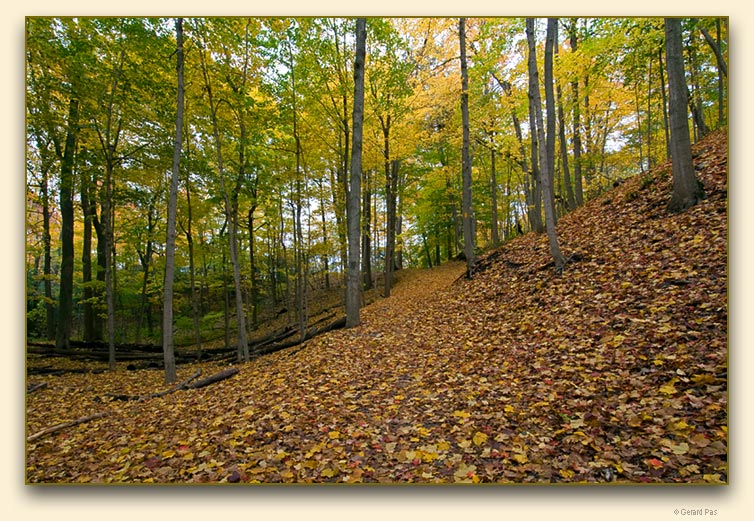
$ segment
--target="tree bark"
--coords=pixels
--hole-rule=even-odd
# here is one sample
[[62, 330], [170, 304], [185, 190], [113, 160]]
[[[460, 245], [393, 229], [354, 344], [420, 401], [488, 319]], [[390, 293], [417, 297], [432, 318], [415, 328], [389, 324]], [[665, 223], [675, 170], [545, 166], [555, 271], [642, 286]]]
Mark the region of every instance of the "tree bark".
[[173, 287], [174, 281], [177, 201], [178, 183], [180, 172], [180, 164], [182, 145], [183, 115], [184, 105], [184, 86], [183, 21], [181, 17], [175, 20], [177, 40], [177, 99], [176, 122], [171, 178], [170, 182], [167, 224], [167, 233], [165, 257], [165, 271], [163, 291], [163, 349], [165, 376], [165, 383], [169, 384], [175, 382], [176, 374], [173, 333]]
[[[536, 132], [538, 136], [540, 165], [540, 181], [542, 185], [546, 228], [550, 250], [556, 269], [561, 272], [565, 264], [565, 260], [560, 250], [556, 234], [553, 197], [553, 190], [551, 182], [550, 170], [553, 159], [548, 155], [542, 111], [536, 57], [536, 45], [533, 18], [526, 18], [526, 31], [529, 51], [528, 56], [529, 84], [529, 94], [535, 108]], [[551, 36], [553, 19], [548, 19], [548, 43], [552, 44]], [[548, 107], [548, 111], [552, 111], [552, 107]], [[552, 90], [552, 84], [548, 87]]]
[[228, 231], [228, 237], [231, 263], [233, 272], [237, 326], [237, 343], [238, 361], [249, 362], [249, 354], [246, 329], [245, 313], [243, 302], [243, 290], [241, 282], [238, 240], [237, 234], [238, 226], [238, 216], [231, 202], [225, 181], [225, 174], [217, 110], [217, 104], [214, 99], [212, 86], [204, 54], [207, 49], [201, 48], [200, 57], [203, 77], [210, 107], [210, 114], [212, 122], [218, 173], [220, 182], [220, 189], [224, 204], [224, 209]]
[[467, 268], [466, 273], [467, 277], [471, 278], [476, 261], [475, 253], [474, 220], [472, 201], [472, 169], [470, 149], [469, 111], [468, 102], [469, 91], [466, 52], [466, 41], [465, 18], [460, 18], [459, 23], [460, 56], [461, 66], [461, 85], [462, 135], [462, 216], [464, 247]]
[[[546, 140], [547, 172], [548, 182], [550, 189], [546, 190], [543, 183], [543, 191], [546, 219], [552, 219], [552, 224], [556, 224], [555, 200], [554, 196], [556, 127], [555, 108], [553, 66], [554, 47], [556, 38], [557, 18], [548, 18], [544, 56], [544, 83], [546, 118]], [[552, 209], [548, 217], [547, 204]]]
[[680, 212], [698, 203], [704, 196], [703, 188], [695, 175], [692, 157], [688, 121], [688, 91], [686, 86], [683, 53], [681, 22], [679, 18], [665, 18], [666, 56], [670, 101], [669, 113], [671, 136], [671, 149], [673, 180], [673, 191], [668, 208], [669, 212]]
[[66, 428], [84, 423], [107, 416], [111, 413], [108, 411], [98, 413], [81, 418], [72, 421], [66, 422], [50, 427], [31, 435], [26, 438], [27, 443], [31, 443], [44, 436], [53, 433], [66, 429]]
[[61, 219], [61, 258], [59, 300], [58, 309], [58, 321], [56, 333], [56, 350], [63, 351], [68, 350], [70, 342], [73, 307], [74, 218], [73, 207], [73, 177], [74, 157], [78, 132], [79, 104], [78, 99], [73, 98], [69, 99], [68, 117], [68, 127], [66, 135], [65, 147], [61, 161], [60, 185], [59, 192]]
[[[580, 101], [579, 96], [579, 80], [577, 75], [571, 83], [573, 102], [573, 141], [575, 198], [576, 205], [580, 206], [584, 204], [583, 191], [583, 180], [581, 151], [582, 153], [581, 132]], [[577, 19], [573, 18], [571, 22], [569, 34], [569, 39], [572, 52], [577, 52], [578, 41], [577, 28]]]
[[364, 76], [366, 45], [366, 18], [358, 18], [356, 22], [356, 50], [354, 67], [353, 139], [350, 179], [347, 202], [348, 258], [346, 304], [346, 327], [350, 328], [354, 327], [360, 323], [360, 288], [361, 284], [360, 263], [360, 213], [363, 127], [364, 109]]

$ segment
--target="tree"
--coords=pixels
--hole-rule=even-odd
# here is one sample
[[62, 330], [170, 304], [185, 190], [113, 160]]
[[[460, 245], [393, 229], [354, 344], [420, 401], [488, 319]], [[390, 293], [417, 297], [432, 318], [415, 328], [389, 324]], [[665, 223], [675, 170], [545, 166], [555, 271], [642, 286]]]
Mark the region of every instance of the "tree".
[[358, 18], [356, 22], [356, 52], [354, 64], [354, 99], [352, 121], [353, 119], [353, 140], [350, 179], [347, 201], [348, 257], [347, 276], [346, 311], [346, 327], [350, 328], [360, 324], [360, 287], [361, 283], [360, 264], [360, 211], [363, 125], [364, 121], [364, 85], [366, 45], [366, 18]]
[[176, 47], [177, 62], [176, 66], [177, 82], [177, 96], [176, 125], [172, 169], [170, 181], [165, 254], [165, 271], [163, 291], [163, 348], [165, 375], [165, 383], [170, 384], [176, 381], [176, 371], [173, 340], [173, 287], [174, 281], [177, 201], [178, 183], [180, 175], [180, 163], [181, 159], [184, 106], [184, 60], [183, 37], [183, 18], [177, 18], [175, 22], [176, 36]]
[[206, 56], [211, 54], [207, 48], [207, 34], [204, 34], [199, 53], [203, 78], [209, 106], [213, 138], [215, 146], [216, 164], [220, 185], [220, 189], [226, 221], [228, 226], [228, 240], [234, 281], [237, 327], [237, 353], [239, 361], [249, 361], [249, 354], [240, 270], [240, 261], [238, 251], [238, 220], [237, 207], [232, 201], [237, 195], [231, 194], [227, 188], [225, 180], [225, 167], [223, 162], [222, 145], [218, 112], [222, 99], [215, 99], [208, 61], [210, 57]]
[[679, 18], [665, 18], [666, 51], [666, 61], [669, 91], [670, 140], [673, 176], [673, 191], [668, 208], [669, 212], [681, 212], [698, 203], [704, 196], [703, 186], [696, 177], [692, 160], [687, 108], [688, 104], [688, 92], [685, 79], [681, 22]]
[[462, 124], [463, 141], [462, 146], [462, 215], [464, 246], [464, 251], [467, 267], [466, 276], [471, 277], [476, 261], [473, 219], [472, 194], [472, 169], [470, 151], [469, 108], [469, 93], [466, 50], [465, 18], [460, 18], [459, 23], [460, 54], [462, 87], [461, 94]]
[[[551, 171], [554, 155], [554, 146], [552, 150], [552, 155], [548, 153], [542, 110], [536, 56], [536, 43], [534, 27], [536, 21], [532, 18], [526, 18], [526, 29], [528, 48], [529, 94], [535, 109], [536, 129], [539, 147], [540, 171], [539, 178], [542, 186], [546, 228], [551, 255], [555, 263], [557, 271], [561, 272], [565, 264], [565, 259], [561, 253], [557, 239], [554, 206], [553, 188], [551, 180]], [[547, 45], [552, 45], [554, 26], [553, 19], [548, 19], [547, 40]], [[553, 114], [552, 96], [548, 94], [548, 114]], [[551, 77], [551, 72], [546, 74], [546, 77]], [[548, 88], [552, 91], [552, 84]], [[550, 60], [549, 67], [553, 66]]]

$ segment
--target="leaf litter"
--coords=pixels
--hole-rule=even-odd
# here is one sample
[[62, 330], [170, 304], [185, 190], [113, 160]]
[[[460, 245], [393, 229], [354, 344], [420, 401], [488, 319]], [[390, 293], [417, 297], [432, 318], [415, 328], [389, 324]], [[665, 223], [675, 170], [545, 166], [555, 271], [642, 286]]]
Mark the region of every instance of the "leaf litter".
[[[672, 188], [670, 163], [630, 179], [564, 217], [557, 223], [562, 247], [570, 260], [561, 276], [550, 266], [546, 237], [528, 233], [483, 256], [471, 281], [462, 277], [466, 266], [457, 262], [404, 274], [390, 297], [363, 308], [361, 326], [331, 332], [308, 341], [301, 350], [277, 352], [238, 366], [238, 375], [205, 388], [175, 392], [144, 401], [110, 401], [107, 394], [150, 395], [165, 389], [160, 371], [127, 371], [120, 365], [116, 372], [37, 376], [47, 387], [26, 396], [27, 436], [62, 422], [102, 413], [101, 417], [26, 443], [27, 483], [727, 483], [727, 446], [727, 141], [725, 132], [716, 132], [695, 146], [695, 163], [708, 198], [680, 215], [665, 212]], [[201, 368], [206, 375], [218, 371], [216, 362], [179, 366], [179, 382]]]

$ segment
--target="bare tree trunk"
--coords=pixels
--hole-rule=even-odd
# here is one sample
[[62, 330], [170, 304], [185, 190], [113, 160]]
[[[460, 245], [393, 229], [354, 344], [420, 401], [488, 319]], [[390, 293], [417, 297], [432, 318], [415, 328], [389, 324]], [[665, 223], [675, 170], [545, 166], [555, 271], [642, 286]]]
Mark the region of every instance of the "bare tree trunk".
[[668, 208], [672, 212], [680, 212], [698, 203], [704, 196], [702, 184], [696, 179], [691, 153], [691, 145], [688, 126], [688, 104], [683, 57], [683, 49], [681, 23], [679, 18], [665, 18], [665, 25], [667, 66], [670, 100], [671, 151], [673, 175], [673, 192]]
[[[552, 219], [553, 227], [556, 223], [555, 201], [554, 196], [556, 127], [555, 108], [553, 66], [554, 53], [553, 49], [556, 38], [557, 18], [547, 18], [547, 24], [546, 43], [544, 53], [544, 83], [546, 111], [546, 146], [548, 183], [551, 188], [548, 192], [543, 183], [543, 196], [545, 207], [546, 219]], [[553, 209], [550, 216], [547, 215], [547, 204]]]
[[471, 173], [472, 167], [470, 153], [469, 109], [468, 104], [468, 78], [466, 54], [466, 43], [465, 18], [459, 18], [459, 32], [462, 88], [461, 93], [462, 125], [463, 140], [462, 149], [462, 214], [464, 249], [467, 267], [466, 276], [471, 277], [476, 264], [472, 198], [472, 184]]
[[662, 57], [663, 53], [662, 49], [658, 49], [658, 54], [659, 68], [661, 83], [661, 88], [662, 102], [663, 116], [665, 139], [666, 153], [665, 158], [670, 159], [670, 132], [669, 128], [667, 94], [666, 95], [665, 84], [666, 86], [664, 71], [665, 68]]
[[69, 102], [68, 123], [64, 152], [62, 150], [59, 195], [62, 224], [61, 225], [61, 258], [59, 300], [58, 307], [58, 321], [56, 333], [56, 350], [68, 350], [70, 343], [71, 327], [73, 311], [73, 267], [74, 255], [73, 240], [74, 236], [73, 193], [73, 168], [78, 128], [79, 106], [77, 99], [71, 98]]
[[[581, 132], [580, 103], [579, 94], [579, 81], [577, 76], [571, 83], [573, 102], [573, 143], [574, 165], [575, 201], [577, 206], [581, 206], [584, 202], [583, 193], [583, 180], [581, 151], [582, 153]], [[569, 39], [572, 52], [576, 53], [578, 44], [577, 25], [577, 19], [573, 18], [569, 28], [570, 30]]]
[[491, 239], [493, 247], [497, 247], [500, 243], [499, 219], [498, 208], [498, 185], [496, 167], [496, 152], [493, 144], [490, 150], [490, 178], [491, 200]]
[[165, 275], [163, 291], [163, 352], [166, 384], [174, 383], [176, 379], [176, 369], [174, 352], [173, 329], [173, 292], [175, 261], [176, 222], [178, 182], [180, 174], [180, 166], [182, 139], [184, 100], [184, 73], [183, 34], [183, 18], [178, 18], [175, 22], [177, 41], [177, 97], [176, 126], [171, 177], [169, 192], [166, 247], [165, 254]]
[[[568, 158], [568, 150], [565, 132], [565, 120], [562, 101], [562, 91], [560, 83], [557, 81], [556, 89], [559, 136], [562, 169], [563, 173], [563, 182], [565, 190], [565, 199], [568, 210], [572, 210], [576, 208], [575, 198], [570, 173]], [[556, 27], [554, 51], [556, 57], [559, 53], [559, 47]]]
[[237, 213], [231, 203], [229, 194], [226, 187], [221, 142], [217, 112], [217, 105], [214, 100], [212, 87], [204, 56], [205, 49], [202, 48], [200, 54], [201, 65], [210, 108], [216, 152], [217, 167], [219, 176], [221, 193], [224, 203], [224, 208], [228, 229], [229, 248], [234, 281], [237, 328], [237, 347], [238, 361], [249, 362], [249, 351], [247, 337], [244, 305], [243, 300], [243, 290], [241, 281], [237, 231], [238, 227], [237, 218]]
[[360, 285], [361, 280], [360, 269], [360, 214], [363, 122], [364, 114], [364, 74], [366, 47], [366, 18], [358, 18], [356, 22], [356, 50], [354, 67], [353, 141], [350, 179], [347, 202], [348, 256], [346, 301], [347, 328], [352, 328], [360, 323]]
[[[557, 271], [562, 271], [565, 261], [558, 244], [555, 226], [554, 206], [552, 197], [553, 191], [550, 174], [550, 170], [553, 158], [548, 156], [542, 111], [536, 57], [536, 47], [533, 18], [526, 18], [526, 29], [529, 51], [528, 65], [529, 75], [529, 93], [535, 107], [536, 131], [538, 135], [540, 163], [540, 178], [543, 190], [543, 198], [545, 210], [545, 220], [549, 246]], [[552, 45], [552, 26], [555, 19], [548, 19], [547, 45]], [[544, 86], [552, 91], [552, 84]], [[549, 106], [548, 112], [553, 111], [553, 107]]]
[[362, 203], [362, 229], [361, 234], [362, 248], [361, 255], [363, 282], [364, 289], [368, 290], [372, 288], [372, 273], [371, 258], [372, 254], [371, 233], [371, 196], [372, 198], [371, 184], [373, 180], [374, 172], [365, 171], [363, 174], [362, 192], [363, 190]]

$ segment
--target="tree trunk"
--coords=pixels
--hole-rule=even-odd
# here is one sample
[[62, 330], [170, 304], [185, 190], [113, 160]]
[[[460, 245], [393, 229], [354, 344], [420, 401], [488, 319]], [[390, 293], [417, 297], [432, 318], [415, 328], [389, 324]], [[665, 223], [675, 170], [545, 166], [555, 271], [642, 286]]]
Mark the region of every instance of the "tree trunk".
[[472, 204], [472, 167], [470, 153], [470, 140], [468, 99], [469, 93], [466, 48], [465, 18], [460, 18], [459, 23], [460, 56], [461, 66], [461, 82], [462, 140], [462, 214], [464, 249], [464, 254], [466, 258], [466, 276], [471, 278], [476, 262], [475, 254], [474, 219]]
[[668, 208], [672, 212], [680, 212], [698, 203], [704, 196], [703, 188], [695, 175], [691, 152], [691, 148], [688, 124], [688, 108], [687, 90], [685, 79], [681, 22], [679, 18], [665, 18], [666, 56], [670, 101], [671, 150], [673, 177], [673, 192]]
[[531, 169], [531, 182], [529, 211], [528, 215], [531, 228], [536, 233], [542, 233], [545, 229], [542, 219], [542, 204], [541, 169], [541, 162], [539, 158], [539, 138], [536, 131], [537, 126], [536, 117], [537, 108], [534, 103], [533, 99], [530, 94], [529, 99], [529, 117], [531, 157], [532, 168]]
[[[574, 166], [575, 201], [577, 206], [581, 206], [584, 202], [583, 193], [583, 180], [581, 150], [582, 152], [581, 133], [580, 102], [579, 95], [579, 81], [577, 75], [571, 83], [572, 94], [573, 98], [573, 144]], [[577, 52], [578, 41], [577, 28], [577, 18], [571, 20], [569, 39], [572, 52]]]
[[665, 68], [662, 57], [663, 53], [662, 49], [658, 49], [658, 55], [659, 69], [661, 84], [662, 107], [665, 138], [666, 153], [665, 158], [670, 159], [670, 133], [668, 115], [668, 106], [666, 90], [666, 86], [664, 70]]
[[[50, 213], [50, 206], [47, 165], [43, 165], [43, 178], [41, 184], [41, 191], [43, 219], [43, 265], [45, 309], [46, 320], [45, 325], [45, 335], [48, 340], [55, 340], [55, 311], [53, 302], [52, 285], [51, 250]], [[89, 280], [91, 280], [91, 258], [89, 255]], [[91, 223], [89, 226], [89, 242], [91, 242]], [[84, 240], [86, 248], [86, 226]], [[83, 270], [87, 266], [83, 264]]]
[[165, 273], [163, 291], [163, 350], [165, 374], [165, 383], [170, 384], [176, 381], [176, 369], [174, 352], [173, 329], [173, 292], [175, 261], [176, 222], [178, 182], [180, 174], [180, 164], [182, 144], [183, 117], [184, 103], [184, 82], [183, 23], [182, 18], [177, 18], [175, 23], [177, 38], [177, 100], [176, 121], [171, 180], [170, 181], [167, 223], [167, 234], [165, 256]]
[[360, 323], [360, 285], [361, 280], [360, 269], [360, 214], [363, 124], [364, 114], [364, 74], [366, 47], [366, 18], [358, 18], [356, 22], [356, 50], [354, 66], [353, 141], [350, 180], [347, 198], [348, 261], [347, 278], [346, 305], [346, 328], [352, 328]]
[[[543, 183], [543, 196], [545, 207], [546, 219], [552, 219], [553, 227], [556, 223], [555, 201], [554, 196], [556, 127], [553, 67], [554, 46], [556, 38], [557, 18], [547, 18], [547, 25], [546, 41], [544, 53], [544, 84], [546, 111], [546, 145], [548, 182], [550, 190], [546, 190]], [[548, 218], [547, 205], [549, 205], [552, 209]]]
[[[576, 203], [570, 173], [568, 157], [568, 150], [565, 132], [566, 127], [562, 100], [562, 90], [559, 80], [556, 84], [556, 89], [559, 136], [562, 169], [563, 173], [563, 183], [565, 190], [565, 199], [568, 210], [572, 210], [576, 208]], [[556, 57], [559, 53], [559, 46], [556, 26], [554, 53]]]
[[187, 222], [185, 233], [188, 247], [189, 259], [190, 293], [192, 315], [192, 320], [194, 332], [194, 338], [196, 350], [196, 356], [199, 361], [202, 357], [202, 351], [200, 321], [200, 290], [197, 290], [196, 281], [196, 267], [194, 242], [192, 226], [193, 218], [191, 199], [191, 191], [190, 176], [186, 175], [186, 182]]
[[389, 297], [391, 292], [395, 262], [394, 258], [395, 250], [396, 205], [397, 177], [400, 164], [398, 160], [389, 160], [389, 124], [390, 118], [388, 115], [388, 127], [383, 127], [384, 135], [385, 170], [386, 178], [385, 190], [386, 196], [386, 235], [385, 254], [384, 277], [384, 296]]
[[216, 151], [217, 168], [219, 176], [221, 193], [224, 203], [224, 210], [228, 228], [228, 234], [230, 257], [233, 272], [237, 326], [237, 345], [238, 361], [249, 362], [249, 354], [246, 329], [245, 312], [243, 302], [243, 290], [241, 281], [237, 231], [238, 227], [238, 217], [236, 209], [231, 203], [230, 196], [226, 187], [221, 141], [217, 113], [217, 105], [214, 100], [212, 87], [204, 55], [205, 49], [201, 49], [200, 56], [202, 70], [209, 103]]
[[[545, 210], [545, 221], [550, 251], [558, 271], [562, 271], [565, 264], [565, 260], [560, 250], [556, 235], [553, 198], [553, 190], [551, 182], [550, 170], [552, 162], [552, 157], [548, 156], [541, 104], [536, 56], [536, 47], [533, 18], [526, 18], [526, 30], [529, 50], [528, 57], [529, 83], [529, 94], [535, 108], [536, 128], [539, 145], [540, 173], [540, 180], [543, 190], [543, 198]], [[548, 19], [547, 37], [548, 45], [552, 45], [553, 18]], [[548, 112], [552, 111], [554, 107], [548, 106]], [[552, 89], [551, 83], [548, 88]]]
[[491, 239], [493, 247], [497, 247], [500, 243], [499, 221], [498, 208], [498, 185], [496, 167], [496, 153], [493, 142], [490, 151], [490, 178], [491, 200]]
[[371, 186], [373, 172], [365, 171], [363, 174], [363, 184], [362, 188], [363, 192], [362, 201], [362, 226], [361, 235], [362, 247], [361, 245], [363, 285], [364, 289], [368, 290], [372, 288], [372, 273], [371, 258], [372, 254], [371, 233], [371, 199], [372, 195]]
[[77, 99], [71, 98], [69, 102], [68, 115], [68, 126], [65, 144], [61, 165], [59, 193], [61, 217], [61, 256], [58, 319], [55, 348], [60, 351], [67, 351], [70, 345], [70, 340], [73, 309], [74, 229], [73, 194], [73, 175], [74, 159], [78, 128], [79, 106]]

